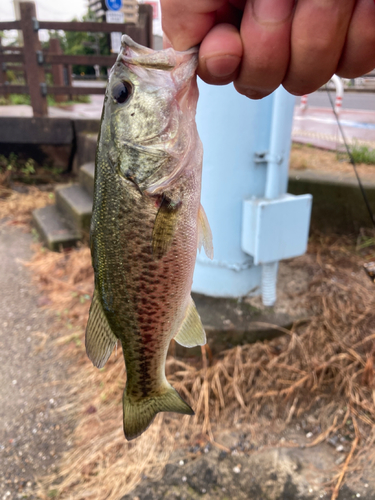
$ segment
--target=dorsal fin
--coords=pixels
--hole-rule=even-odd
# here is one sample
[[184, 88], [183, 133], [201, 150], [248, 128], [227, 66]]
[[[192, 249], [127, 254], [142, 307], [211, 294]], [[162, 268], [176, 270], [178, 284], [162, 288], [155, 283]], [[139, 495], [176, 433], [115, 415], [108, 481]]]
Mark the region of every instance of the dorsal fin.
[[193, 299], [190, 299], [183, 322], [177, 334], [174, 339], [181, 345], [185, 347], [193, 347], [206, 344], [206, 337], [204, 329], [199, 315], [195, 305]]

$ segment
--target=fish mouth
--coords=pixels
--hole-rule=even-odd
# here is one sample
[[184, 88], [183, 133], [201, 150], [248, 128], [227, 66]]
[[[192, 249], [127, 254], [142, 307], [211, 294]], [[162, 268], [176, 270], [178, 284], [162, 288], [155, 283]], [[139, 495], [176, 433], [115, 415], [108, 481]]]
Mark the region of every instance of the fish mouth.
[[198, 46], [183, 52], [178, 52], [171, 48], [160, 50], [154, 50], [139, 44], [134, 41], [127, 35], [123, 35], [121, 39], [122, 48], [119, 54], [116, 62], [120, 62], [127, 64], [135, 65], [144, 67], [169, 71], [172, 70], [181, 63], [192, 57], [197, 57], [199, 48]]

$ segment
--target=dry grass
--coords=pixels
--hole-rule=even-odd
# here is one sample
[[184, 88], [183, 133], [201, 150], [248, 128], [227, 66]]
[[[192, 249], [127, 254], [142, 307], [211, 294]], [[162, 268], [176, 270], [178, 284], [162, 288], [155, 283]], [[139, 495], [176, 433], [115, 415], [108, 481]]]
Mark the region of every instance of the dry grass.
[[[88, 249], [84, 247], [64, 254], [51, 253], [38, 248], [30, 265], [50, 307], [58, 311], [62, 320], [70, 325], [71, 333], [58, 341], [65, 346], [65, 353], [76, 358], [76, 370], [69, 382], [77, 405], [72, 409], [77, 419], [74, 450], [64, 457], [63, 466], [55, 477], [46, 478], [41, 482], [44, 498], [48, 498], [48, 488], [55, 489], [59, 498], [79, 500], [86, 498], [114, 500], [130, 491], [145, 473], [149, 477], [159, 475], [172, 449], [186, 445], [192, 439], [214, 439], [217, 430], [235, 425], [248, 426], [263, 418], [273, 421], [278, 418], [288, 423], [314, 409], [323, 432], [309, 446], [316, 445], [341, 428], [350, 429], [351, 450], [338, 475], [334, 479], [333, 500], [337, 498], [338, 490], [353, 459], [370, 461], [375, 459], [369, 450], [375, 441], [375, 287], [361, 269], [362, 262], [375, 257], [369, 247], [361, 257], [348, 240], [329, 238], [317, 239], [310, 244], [309, 254], [299, 258], [300, 266], [308, 266], [314, 277], [304, 298], [311, 312], [311, 318], [307, 323], [297, 324], [283, 336], [272, 341], [234, 348], [221, 354], [209, 364], [204, 354], [194, 365], [169, 357], [167, 363], [167, 378], [195, 409], [195, 418], [159, 415], [149, 430], [135, 442], [127, 443], [123, 437], [121, 396], [125, 382], [124, 364], [120, 353], [113, 354], [103, 371], [95, 370], [86, 358], [82, 341], [93, 285], [93, 277]], [[56, 479], [60, 485], [50, 486]]]
[[45, 206], [54, 202], [54, 194], [51, 192], [42, 191], [35, 187], [29, 187], [27, 194], [18, 192], [2, 186], [0, 182], [0, 219], [8, 218], [10, 224], [24, 225], [29, 223], [31, 219], [32, 210]]
[[[353, 168], [349, 161], [346, 153], [325, 150], [317, 148], [313, 148], [307, 145], [294, 143], [291, 150], [290, 161], [290, 168], [294, 170], [312, 170], [323, 174], [332, 173], [339, 175], [343, 178], [355, 178]], [[373, 165], [369, 165], [364, 163], [361, 163], [357, 157], [357, 168], [361, 178], [373, 183], [375, 176], [375, 170]]]

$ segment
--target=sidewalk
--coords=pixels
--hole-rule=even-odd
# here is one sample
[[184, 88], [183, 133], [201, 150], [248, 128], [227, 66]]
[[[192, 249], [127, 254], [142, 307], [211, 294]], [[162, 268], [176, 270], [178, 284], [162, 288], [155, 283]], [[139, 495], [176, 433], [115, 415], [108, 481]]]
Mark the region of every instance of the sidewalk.
[[[305, 110], [301, 110], [299, 106], [295, 106], [292, 135], [293, 141], [301, 143], [310, 144], [317, 147], [336, 150], [338, 147], [342, 148], [343, 142], [335, 116], [332, 110], [327, 108], [309, 107]], [[370, 111], [347, 109], [343, 108], [339, 114], [339, 119], [344, 131], [345, 136], [348, 143], [356, 143], [370, 147], [375, 149], [375, 111]]]
[[[337, 150], [337, 147], [342, 147], [343, 141], [334, 114], [329, 108], [309, 107], [305, 110], [301, 110], [300, 106], [296, 104], [294, 116], [292, 135], [293, 141], [312, 145], [320, 148]], [[349, 143], [355, 142], [375, 149], [375, 111], [368, 111], [343, 108], [338, 116], [343, 127], [345, 136]], [[90, 104], [75, 104], [57, 107], [49, 107], [49, 116], [53, 118], [100, 119], [104, 96], [98, 95], [92, 95]], [[0, 117], [32, 117], [32, 110], [30, 105], [14, 105], [12, 106], [0, 106]]]
[[[53, 118], [94, 119], [100, 120], [102, 109], [104, 96], [100, 95], [90, 95], [91, 103], [79, 103], [70, 105], [54, 106], [50, 106], [48, 109], [49, 117]], [[0, 117], [32, 117], [33, 115], [31, 105], [10, 105], [8, 106], [0, 106]]]

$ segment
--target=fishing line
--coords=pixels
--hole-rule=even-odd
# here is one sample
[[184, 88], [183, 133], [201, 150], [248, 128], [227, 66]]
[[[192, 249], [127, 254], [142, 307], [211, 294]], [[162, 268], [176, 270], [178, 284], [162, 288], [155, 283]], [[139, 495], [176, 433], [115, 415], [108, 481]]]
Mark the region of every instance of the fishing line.
[[337, 113], [334, 106], [333, 100], [329, 92], [327, 84], [325, 86], [330, 102], [331, 106], [337, 122], [347, 153], [354, 170], [359, 186], [361, 192], [373, 226], [375, 229], [375, 222], [374, 217], [367, 195], [360, 178], [359, 174], [357, 170], [356, 163], [348, 145], [342, 126]]

